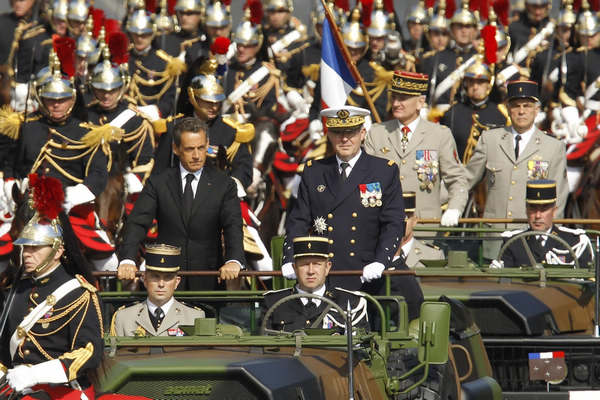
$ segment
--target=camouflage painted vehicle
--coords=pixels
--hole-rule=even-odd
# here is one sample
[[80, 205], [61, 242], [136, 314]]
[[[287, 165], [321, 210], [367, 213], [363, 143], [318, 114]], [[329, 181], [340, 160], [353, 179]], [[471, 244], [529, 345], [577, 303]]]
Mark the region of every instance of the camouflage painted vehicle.
[[[469, 259], [465, 252], [449, 252], [447, 260], [423, 262], [428, 266], [417, 271], [426, 300], [436, 299], [443, 295], [462, 302], [466, 306], [480, 330], [493, 371], [492, 375], [500, 385], [505, 399], [569, 399], [570, 392], [591, 391], [586, 398], [600, 398], [600, 338], [596, 334], [595, 320], [596, 268], [589, 266], [585, 267], [536, 265], [531, 267], [496, 269], [481, 268]], [[541, 358], [545, 360], [541, 367], [537, 360]]]
[[[322, 329], [267, 336], [257, 327], [254, 313], [256, 302], [262, 298], [259, 292], [238, 291], [224, 295], [198, 292], [189, 300], [201, 301], [204, 305], [214, 300], [209, 308], [217, 311], [217, 318], [196, 319], [194, 326], [182, 327], [187, 335], [180, 337], [106, 337], [106, 356], [102, 367], [98, 371], [97, 389], [124, 394], [139, 394], [155, 399], [234, 399], [239, 400], [262, 399], [370, 399], [458, 399], [461, 392], [467, 393], [469, 399], [501, 399], [500, 387], [490, 376], [491, 369], [479, 335], [467, 330], [463, 332], [474, 349], [473, 357], [466, 349], [461, 361], [456, 361], [449, 350], [453, 345], [450, 333], [450, 304], [441, 302], [425, 302], [422, 306], [420, 319], [409, 325], [405, 303], [402, 298], [367, 298], [378, 314], [381, 322], [379, 329], [369, 333], [361, 331], [351, 335], [334, 335]], [[216, 302], [225, 300], [230, 306], [234, 301], [249, 305], [251, 320], [248, 330], [234, 325], [217, 323], [219, 311]], [[386, 319], [387, 307], [391, 300], [396, 306], [392, 317]], [[353, 381], [354, 395], [349, 397], [349, 375]], [[105, 301], [110, 303], [110, 294], [105, 294]]]

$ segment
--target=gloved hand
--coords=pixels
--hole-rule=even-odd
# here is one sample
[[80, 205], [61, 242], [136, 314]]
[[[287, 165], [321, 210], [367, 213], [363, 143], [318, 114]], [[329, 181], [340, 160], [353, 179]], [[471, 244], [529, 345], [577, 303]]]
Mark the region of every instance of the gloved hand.
[[361, 282], [363, 283], [367, 282], [371, 282], [372, 280], [381, 278], [382, 273], [385, 269], [385, 267], [382, 263], [378, 262], [374, 262], [367, 265], [363, 268], [363, 273], [361, 277]]
[[461, 214], [460, 210], [454, 209], [447, 209], [442, 216], [440, 222], [442, 226], [446, 226], [448, 227], [453, 226], [457, 226], [458, 224], [459, 218]]
[[7, 381], [10, 387], [17, 392], [21, 392], [25, 389], [30, 388], [38, 384], [63, 383], [69, 382], [63, 366], [63, 364], [57, 359], [30, 366], [24, 365], [20, 365], [14, 368], [8, 370], [6, 375]]
[[137, 175], [131, 172], [127, 172], [129, 173], [124, 174], [125, 186], [126, 184], [127, 192], [130, 194], [138, 193], [142, 191], [143, 187], [143, 185]]
[[283, 276], [287, 279], [296, 279], [296, 275], [293, 267], [291, 262], [289, 262], [282, 265], [281, 269]]
[[63, 204], [66, 214], [70, 211], [72, 207], [92, 201], [95, 199], [95, 195], [83, 184], [76, 184], [78, 185], [67, 187], [65, 190], [65, 200]]
[[309, 132], [311, 140], [315, 141], [321, 138], [324, 134], [322, 121], [320, 119], [316, 119], [312, 121], [311, 121], [309, 125]]
[[504, 262], [501, 260], [497, 260], [493, 259], [489, 266], [490, 269], [499, 269], [504, 268]]

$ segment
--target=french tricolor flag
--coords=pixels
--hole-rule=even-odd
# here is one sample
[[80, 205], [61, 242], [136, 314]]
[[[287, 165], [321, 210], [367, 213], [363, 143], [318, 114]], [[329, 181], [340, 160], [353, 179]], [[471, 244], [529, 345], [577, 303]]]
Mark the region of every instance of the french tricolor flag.
[[564, 351], [556, 351], [554, 352], [550, 352], [532, 353], [528, 353], [529, 358], [530, 360], [539, 359], [548, 359], [565, 358], [565, 356]]
[[322, 108], [340, 107], [346, 104], [348, 93], [356, 87], [357, 83], [352, 74], [332, 33], [328, 19], [324, 19], [322, 34], [322, 53], [320, 79], [321, 86]]

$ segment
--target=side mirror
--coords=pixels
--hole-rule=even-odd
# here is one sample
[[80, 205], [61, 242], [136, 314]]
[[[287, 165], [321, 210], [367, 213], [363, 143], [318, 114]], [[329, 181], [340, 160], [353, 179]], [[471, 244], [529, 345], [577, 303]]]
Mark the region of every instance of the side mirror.
[[442, 302], [424, 302], [421, 307], [419, 334], [418, 356], [420, 362], [426, 362], [434, 364], [445, 364], [448, 360], [449, 333], [450, 329], [450, 305]]

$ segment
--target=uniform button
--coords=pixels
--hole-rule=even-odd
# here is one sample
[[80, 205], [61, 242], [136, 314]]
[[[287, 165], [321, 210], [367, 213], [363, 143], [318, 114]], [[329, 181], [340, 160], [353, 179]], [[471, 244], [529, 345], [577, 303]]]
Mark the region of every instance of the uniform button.
[[508, 200], [511, 201], [512, 201], [513, 197], [511, 196], [509, 196]]
[[354, 252], [350, 252], [349, 254], [352, 258], [355, 254]]
[[329, 226], [328, 229], [329, 232], [333, 231], [333, 227], [331, 226]]
[[512, 212], [509, 211], [508, 214], [508, 216], [512, 216]]
[[354, 226], [352, 226], [351, 229], [352, 231], [356, 231], [356, 227]]
[[37, 293], [33, 293], [32, 297], [35, 299], [37, 299], [39, 296], [39, 294]]
[[26, 356], [28, 356], [30, 354], [30, 350], [27, 350], [27, 349], [22, 353]]
[[355, 212], [353, 212], [352, 215], [353, 218], [356, 218], [357, 217], [357, 213]]
[[334, 242], [334, 240], [333, 239], [329, 239], [329, 244], [333, 244]]
[[402, 164], [406, 164], [406, 160], [402, 160]]
[[400, 176], [400, 180], [404, 180], [404, 176]]
[[306, 320], [306, 325], [309, 325], [310, 323], [310, 321], [308, 320]]
[[48, 167], [46, 167], [44, 171], [45, 171], [46, 175], [47, 174], [50, 172], [50, 168]]
[[334, 257], [334, 253], [332, 252], [329, 253], [329, 258], [333, 258]]
[[513, 169], [516, 170], [519, 168], [515, 165], [514, 167], [513, 165]]
[[350, 242], [351, 244], [355, 244], [355, 239], [351, 239]]
[[333, 218], [333, 214], [329, 213], [327, 217], [329, 218], [327, 219], [332, 219]]
[[511, 184], [514, 185], [516, 184], [516, 181], [513, 180], [512, 182], [511, 180]]

